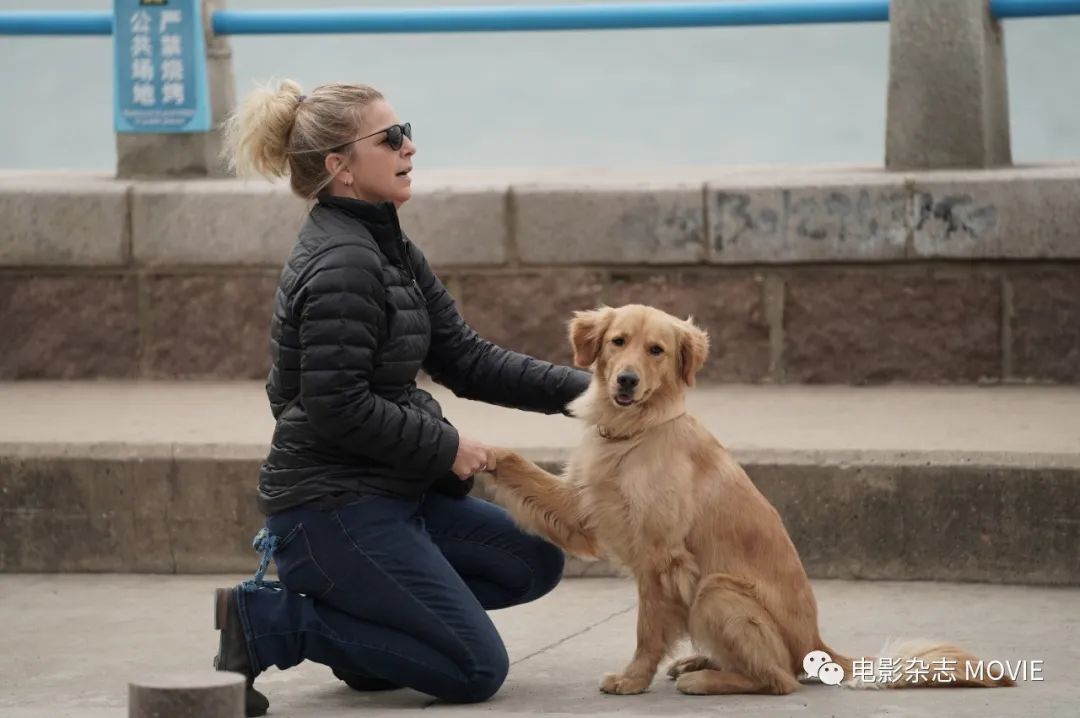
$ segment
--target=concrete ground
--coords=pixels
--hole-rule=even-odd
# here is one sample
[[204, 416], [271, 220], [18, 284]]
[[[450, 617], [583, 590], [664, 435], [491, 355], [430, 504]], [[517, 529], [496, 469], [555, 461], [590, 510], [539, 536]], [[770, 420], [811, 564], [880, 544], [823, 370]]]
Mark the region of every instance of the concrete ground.
[[[620, 669], [633, 651], [636, 598], [632, 583], [621, 579], [569, 579], [540, 601], [492, 614], [508, 646], [512, 665], [506, 685], [490, 702], [471, 706], [441, 705], [411, 690], [359, 695], [335, 680], [326, 667], [308, 662], [285, 672], [270, 670], [257, 681], [271, 701], [271, 716], [330, 718], [368, 713], [380, 715], [607, 715], [734, 715], [863, 718], [870, 716], [922, 717], [1077, 716], [1080, 696], [1075, 670], [1080, 661], [1080, 589], [929, 583], [816, 581], [823, 637], [833, 646], [851, 655], [872, 655], [887, 636], [943, 637], [962, 643], [986, 660], [1044, 660], [1044, 681], [1022, 683], [1011, 689], [856, 691], [814, 683], [789, 696], [683, 696], [665, 677], [658, 677], [649, 693], [638, 696], [610, 696], [599, 693], [596, 683], [603, 672]], [[0, 575], [0, 714], [12, 718], [108, 718], [126, 715], [126, 681], [153, 673], [172, 673], [207, 667], [217, 645], [211, 622], [211, 588], [240, 580], [238, 576]]]

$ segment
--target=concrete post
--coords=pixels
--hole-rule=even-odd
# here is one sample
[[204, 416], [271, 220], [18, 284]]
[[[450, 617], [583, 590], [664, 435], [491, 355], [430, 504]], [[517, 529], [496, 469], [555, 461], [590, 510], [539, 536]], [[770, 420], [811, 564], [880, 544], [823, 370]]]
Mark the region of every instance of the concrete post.
[[223, 177], [228, 175], [227, 166], [220, 156], [223, 146], [221, 124], [235, 107], [235, 84], [233, 75], [231, 46], [226, 38], [213, 35], [210, 22], [213, 11], [224, 8], [225, 0], [202, 0], [202, 9], [205, 28], [209, 97], [210, 95], [212, 129], [205, 133], [142, 134], [117, 133], [117, 178]]
[[143, 679], [129, 683], [129, 718], [244, 718], [245, 678], [237, 673], [207, 670], [189, 673], [171, 674], [158, 678]]
[[893, 170], [951, 168], [983, 168], [1011, 164], [1007, 87], [1002, 27], [990, 15], [989, 0], [892, 0], [890, 10], [890, 57], [886, 141], [886, 168]]

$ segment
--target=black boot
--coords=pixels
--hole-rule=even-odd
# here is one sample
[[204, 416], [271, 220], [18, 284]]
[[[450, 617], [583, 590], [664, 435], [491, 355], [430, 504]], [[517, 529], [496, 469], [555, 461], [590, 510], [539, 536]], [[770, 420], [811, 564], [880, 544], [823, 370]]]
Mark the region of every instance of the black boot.
[[355, 690], [368, 692], [377, 691], [394, 690], [401, 687], [392, 682], [382, 679], [349, 672], [337, 669], [332, 669], [333, 675], [340, 680], [344, 682], [351, 688]]
[[246, 677], [245, 700], [245, 715], [249, 718], [266, 715], [269, 705], [268, 698], [252, 687], [256, 672], [252, 667], [240, 618], [236, 594], [236, 588], [231, 589], [215, 589], [215, 628], [220, 631], [219, 650], [214, 660], [214, 667], [220, 671], [229, 671], [242, 674]]

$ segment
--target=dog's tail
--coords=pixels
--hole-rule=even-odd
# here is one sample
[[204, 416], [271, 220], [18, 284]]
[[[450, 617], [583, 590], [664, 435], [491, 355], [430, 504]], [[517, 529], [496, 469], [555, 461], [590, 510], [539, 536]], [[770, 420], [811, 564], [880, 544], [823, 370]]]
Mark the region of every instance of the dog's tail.
[[1015, 680], [1001, 671], [993, 678], [993, 668], [962, 648], [942, 641], [916, 639], [888, 641], [882, 648], [878, 657], [865, 657], [854, 659], [834, 651], [822, 642], [819, 649], [825, 652], [843, 671], [844, 679], [841, 685], [848, 688], [863, 689], [936, 688], [985, 688], [1015, 686]]

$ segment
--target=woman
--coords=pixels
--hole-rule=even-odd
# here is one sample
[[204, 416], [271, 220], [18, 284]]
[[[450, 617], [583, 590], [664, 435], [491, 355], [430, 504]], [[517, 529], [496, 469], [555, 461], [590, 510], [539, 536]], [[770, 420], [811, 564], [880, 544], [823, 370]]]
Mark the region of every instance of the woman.
[[284, 670], [307, 659], [329, 665], [337, 676], [358, 690], [405, 686], [451, 702], [485, 701], [504, 681], [509, 662], [501, 639], [485, 611], [532, 601], [551, 590], [561, 578], [563, 555], [553, 546], [516, 528], [500, 508], [467, 495], [473, 474], [488, 467], [490, 448], [454, 430], [431, 395], [415, 386], [419, 369], [460, 396], [532, 411], [558, 413], [588, 386], [589, 374], [507, 351], [481, 339], [463, 320], [419, 248], [402, 233], [396, 210], [411, 197], [412, 132], [378, 91], [364, 85], [326, 84], [305, 97], [297, 83], [283, 80], [277, 89], [260, 89], [249, 96], [226, 127], [231, 158], [238, 172], [289, 177], [294, 193], [315, 201], [281, 276], [272, 323], [272, 368], [266, 386], [276, 425], [270, 452], [260, 472], [259, 502], [267, 516], [263, 570], [272, 553], [282, 585], [253, 581], [217, 592], [216, 623], [221, 632], [216, 667], [247, 676], [246, 715], [264, 715], [269, 701], [251, 685], [256, 675], [273, 664]]

